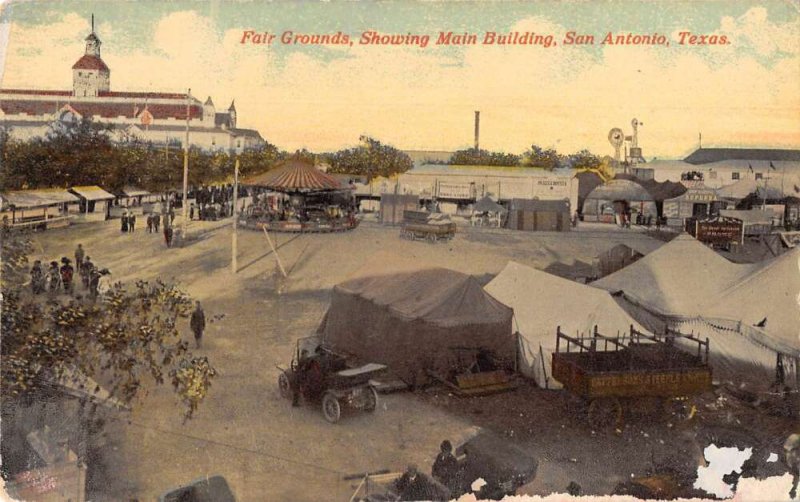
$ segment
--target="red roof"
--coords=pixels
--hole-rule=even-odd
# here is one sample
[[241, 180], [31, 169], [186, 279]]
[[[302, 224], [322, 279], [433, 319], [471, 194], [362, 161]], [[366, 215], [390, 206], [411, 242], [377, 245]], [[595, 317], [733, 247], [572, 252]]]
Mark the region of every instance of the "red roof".
[[179, 99], [186, 100], [186, 94], [180, 93], [145, 92], [125, 92], [105, 91], [101, 91], [97, 94], [101, 97], [120, 98], [141, 98], [164, 99]]
[[65, 90], [41, 90], [19, 89], [0, 89], [0, 93], [7, 94], [41, 95], [64, 96], [71, 96], [73, 91]]
[[100, 57], [95, 56], [87, 54], [81, 57], [72, 67], [72, 69], [102, 70], [109, 71], [109, 69]]
[[[51, 114], [55, 112], [65, 104], [69, 104], [82, 116], [90, 118], [94, 116], [99, 116], [103, 118], [114, 118], [121, 116], [128, 118], [136, 118], [145, 108], [145, 102], [110, 103], [94, 102], [86, 102], [67, 100], [61, 102], [49, 101], [21, 100], [1, 100], [0, 107], [6, 115], [14, 115], [24, 113], [31, 116]], [[162, 119], [173, 118], [181, 120], [186, 120], [186, 104], [157, 104], [147, 103], [147, 109], [155, 119]], [[202, 105], [192, 104], [190, 108], [190, 118], [197, 119], [202, 117]]]
[[246, 185], [259, 186], [281, 191], [306, 190], [334, 190], [342, 188], [339, 181], [314, 167], [309, 163], [294, 159], [283, 163], [274, 169], [262, 174], [254, 176], [242, 182]]

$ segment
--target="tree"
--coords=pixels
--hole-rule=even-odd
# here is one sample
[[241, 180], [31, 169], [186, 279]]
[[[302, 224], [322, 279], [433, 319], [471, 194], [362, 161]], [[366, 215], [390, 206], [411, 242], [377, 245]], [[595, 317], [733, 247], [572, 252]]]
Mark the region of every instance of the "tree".
[[525, 166], [542, 168], [548, 170], [553, 170], [562, 166], [564, 158], [553, 148], [544, 149], [534, 144], [523, 155], [522, 164]]
[[405, 172], [413, 167], [413, 162], [407, 154], [389, 145], [382, 144], [377, 140], [363, 135], [360, 139], [361, 143], [358, 147], [340, 150], [336, 152], [325, 155], [326, 160], [330, 163], [330, 172], [357, 175], [364, 175], [371, 179], [378, 176], [388, 177]]
[[564, 163], [569, 166], [576, 169], [595, 169], [601, 166], [601, 158], [585, 149], [576, 153], [567, 156]]
[[190, 419], [206, 395], [216, 372], [205, 357], [193, 356], [188, 349], [188, 343], [182, 340], [177, 329], [177, 318], [188, 316], [192, 300], [176, 287], [159, 280], [155, 282], [139, 281], [130, 287], [118, 283], [97, 302], [35, 296], [24, 285], [31, 242], [6, 234], [2, 243], [2, 292], [3, 298], [0, 373], [4, 410], [16, 402], [29, 402], [49, 393], [54, 385], [69, 383], [81, 384], [84, 376], [107, 383], [111, 396], [124, 404], [131, 404], [139, 395], [147, 382], [163, 385], [168, 379], [184, 406], [184, 419]]
[[493, 152], [485, 150], [477, 150], [473, 148], [457, 151], [452, 154], [448, 163], [452, 165], [473, 165], [496, 166], [518, 166], [520, 162], [520, 156], [503, 152]]

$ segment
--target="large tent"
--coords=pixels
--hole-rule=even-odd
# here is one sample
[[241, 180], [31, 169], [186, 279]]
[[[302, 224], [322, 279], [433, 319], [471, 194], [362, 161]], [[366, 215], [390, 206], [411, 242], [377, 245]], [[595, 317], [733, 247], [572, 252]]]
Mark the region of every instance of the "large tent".
[[596, 325], [601, 334], [612, 335], [627, 333], [631, 325], [640, 330], [644, 329], [618, 305], [608, 292], [575, 282], [512, 261], [484, 288], [490, 295], [513, 309], [515, 321], [514, 327], [519, 333], [519, 370], [525, 375], [534, 379], [540, 388], [559, 388], [560, 384], [551, 377], [551, 360], [556, 344], [556, 331], [559, 326], [562, 332], [571, 336], [580, 335], [589, 336]]
[[406, 382], [414, 384], [426, 380], [425, 370], [430, 370], [443, 374], [448, 372], [459, 355], [459, 351], [483, 348], [490, 350], [499, 358], [512, 361], [515, 353], [515, 342], [511, 327], [512, 311], [486, 293], [474, 277], [441, 267], [421, 270], [365, 275], [341, 283], [334, 287], [330, 307], [318, 329], [324, 340], [336, 350], [353, 355], [368, 361], [387, 364], [393, 372]]
[[754, 268], [750, 265], [741, 265], [730, 262], [689, 235], [684, 233], [643, 258], [628, 266], [593, 283], [591, 285], [614, 293], [622, 292], [625, 298], [635, 304], [640, 305], [656, 314], [668, 316], [672, 315], [691, 316], [703, 314], [702, 306], [750, 272]]
[[657, 215], [657, 208], [655, 200], [648, 190], [636, 181], [628, 179], [615, 179], [593, 189], [586, 197], [583, 207], [583, 214], [586, 221], [614, 222], [615, 218], [629, 210], [636, 211], [646, 217], [651, 215], [654, 219]]

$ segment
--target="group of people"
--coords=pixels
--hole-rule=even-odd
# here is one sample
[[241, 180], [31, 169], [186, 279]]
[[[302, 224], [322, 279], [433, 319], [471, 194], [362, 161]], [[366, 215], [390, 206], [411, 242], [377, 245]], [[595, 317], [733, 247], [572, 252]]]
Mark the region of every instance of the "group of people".
[[[174, 234], [173, 225], [175, 214], [175, 210], [171, 207], [166, 213], [148, 213], [146, 217], [146, 227], [147, 233], [158, 233], [163, 223], [163, 233], [166, 246], [171, 248]], [[121, 217], [121, 223], [120, 230], [124, 233], [132, 233], [135, 231], [136, 215], [132, 212], [126, 210]]]
[[[211, 186], [201, 187], [190, 192], [189, 196], [195, 198], [195, 204], [190, 205], [190, 219], [195, 219], [195, 214], [199, 220], [215, 220], [219, 218], [225, 218], [233, 215], [233, 197], [234, 187], [229, 184], [220, 186]], [[245, 188], [239, 187], [238, 197], [244, 197], [248, 195]]]
[[74, 254], [75, 258], [75, 267], [69, 257], [62, 257], [60, 267], [58, 261], [51, 261], [46, 271], [40, 260], [36, 260], [30, 270], [32, 292], [36, 295], [47, 292], [51, 295], [63, 293], [71, 295], [75, 292], [74, 277], [76, 270], [80, 277], [83, 288], [93, 300], [105, 289], [102, 285], [104, 278], [110, 275], [109, 269], [97, 267], [86, 254], [82, 244], [78, 244]]

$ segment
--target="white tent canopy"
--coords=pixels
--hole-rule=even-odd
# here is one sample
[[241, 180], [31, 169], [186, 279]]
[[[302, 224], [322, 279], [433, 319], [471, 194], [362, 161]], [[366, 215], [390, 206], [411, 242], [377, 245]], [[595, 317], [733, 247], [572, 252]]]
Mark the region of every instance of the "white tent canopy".
[[687, 234], [682, 234], [660, 248], [632, 264], [593, 283], [592, 286], [612, 292], [622, 291], [626, 298], [657, 314], [664, 315], [695, 316], [703, 313], [702, 306], [736, 283], [753, 270], [753, 265], [733, 264]]
[[553, 380], [550, 373], [551, 358], [556, 346], [556, 329], [560, 326], [562, 332], [571, 336], [578, 334], [590, 335], [596, 325], [601, 333], [609, 336], [628, 332], [631, 325], [638, 330], [644, 329], [621, 308], [607, 292], [575, 282], [511, 261], [484, 289], [495, 298], [514, 310], [515, 327], [520, 333], [519, 350], [520, 371], [527, 376], [532, 377], [541, 388], [559, 388], [560, 384]]

